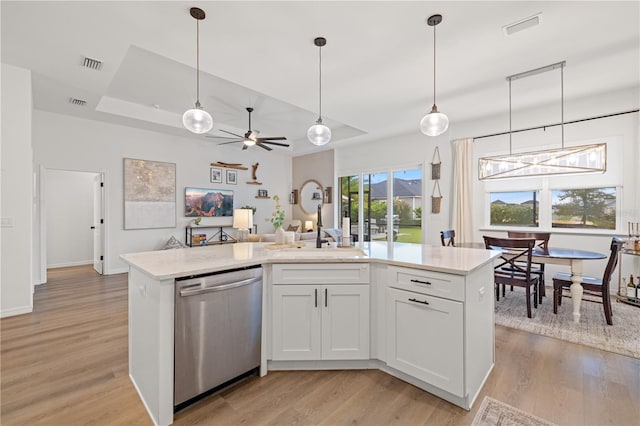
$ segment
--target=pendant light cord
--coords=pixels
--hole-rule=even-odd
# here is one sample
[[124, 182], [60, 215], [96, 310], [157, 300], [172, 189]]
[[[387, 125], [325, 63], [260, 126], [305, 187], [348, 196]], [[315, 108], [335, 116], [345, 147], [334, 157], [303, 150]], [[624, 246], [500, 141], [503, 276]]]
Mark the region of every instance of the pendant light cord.
[[561, 123], [561, 131], [562, 149], [564, 149], [564, 95], [563, 80], [564, 80], [563, 76], [564, 64], [562, 64], [560, 68], [561, 70]]
[[199, 21], [200, 20], [196, 19], [197, 29], [197, 35], [196, 39], [197, 39], [196, 43], [197, 47], [197, 55], [196, 61], [197, 67], [196, 74], [197, 72], [196, 80], [197, 94], [197, 98], [196, 103], [198, 107], [200, 106], [199, 97]]
[[510, 77], [509, 79], [509, 153], [511, 156], [512, 152], [512, 81]]
[[320, 45], [319, 47], [319, 120], [323, 119], [322, 118], [322, 56], [321, 51], [322, 47]]
[[433, 37], [434, 50], [433, 72], [434, 77], [433, 82], [434, 102], [434, 107], [436, 104], [436, 28], [437, 24], [433, 26], [434, 30], [434, 39]]

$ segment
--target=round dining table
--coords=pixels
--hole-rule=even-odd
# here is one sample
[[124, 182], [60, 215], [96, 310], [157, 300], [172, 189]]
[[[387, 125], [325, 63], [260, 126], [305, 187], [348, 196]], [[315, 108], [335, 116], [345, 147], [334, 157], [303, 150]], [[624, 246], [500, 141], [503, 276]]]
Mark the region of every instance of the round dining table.
[[[550, 247], [546, 250], [539, 247], [535, 247], [532, 254], [532, 262], [553, 264], [566, 265], [570, 266], [572, 284], [570, 287], [573, 309], [573, 318], [575, 323], [580, 322], [580, 311], [583, 292], [583, 288], [581, 284], [584, 260], [597, 260], [606, 258], [607, 256], [601, 253], [583, 250], [564, 248], [554, 248]], [[456, 247], [471, 248], [484, 248], [484, 243], [472, 242], [466, 243], [456, 244]]]
[[606, 258], [607, 256], [601, 253], [583, 250], [563, 248], [551, 248], [545, 249], [538, 247], [533, 249], [532, 258], [533, 262], [554, 264], [569, 265], [571, 269], [571, 279], [572, 283], [570, 287], [573, 309], [573, 318], [575, 323], [580, 322], [580, 309], [582, 300], [583, 290], [581, 283], [582, 279], [583, 263], [584, 260], [597, 260]]

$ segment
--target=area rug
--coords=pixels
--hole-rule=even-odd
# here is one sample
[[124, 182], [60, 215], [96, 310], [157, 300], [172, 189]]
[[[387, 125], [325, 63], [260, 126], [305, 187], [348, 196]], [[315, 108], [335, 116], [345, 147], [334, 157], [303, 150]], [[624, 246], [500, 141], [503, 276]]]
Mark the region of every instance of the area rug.
[[543, 304], [536, 309], [532, 307], [532, 318], [526, 318], [526, 301], [523, 289], [515, 288], [513, 292], [507, 291], [507, 295], [496, 302], [495, 323], [501, 325], [592, 347], [640, 359], [640, 308], [615, 301], [615, 295], [612, 301], [613, 326], [607, 326], [602, 305], [598, 303], [583, 301], [581, 305], [581, 316], [580, 323], [573, 323], [571, 298], [564, 298], [562, 306], [559, 306], [557, 315], [553, 313], [552, 289], [547, 288]]
[[489, 397], [485, 396], [481, 405], [472, 422], [471, 426], [554, 426], [554, 424], [545, 420]]

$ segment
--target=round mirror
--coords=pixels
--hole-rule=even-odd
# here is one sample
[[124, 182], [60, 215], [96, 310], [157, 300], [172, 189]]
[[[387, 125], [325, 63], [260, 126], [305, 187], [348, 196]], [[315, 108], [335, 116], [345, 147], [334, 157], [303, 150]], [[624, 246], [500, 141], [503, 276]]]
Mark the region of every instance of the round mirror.
[[300, 200], [300, 205], [303, 211], [308, 214], [314, 214], [317, 212], [317, 208], [318, 204], [323, 205], [323, 189], [321, 184], [314, 180], [307, 180], [301, 187], [299, 196]]

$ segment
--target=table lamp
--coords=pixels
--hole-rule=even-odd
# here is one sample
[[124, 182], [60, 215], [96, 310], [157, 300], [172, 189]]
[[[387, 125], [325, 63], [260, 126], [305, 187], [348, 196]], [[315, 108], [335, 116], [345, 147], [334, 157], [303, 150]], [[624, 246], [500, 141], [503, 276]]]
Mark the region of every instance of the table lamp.
[[312, 232], [313, 230], [313, 224], [311, 220], [306, 220], [305, 223], [305, 228], [307, 232]]
[[238, 241], [242, 242], [246, 242], [248, 239], [249, 229], [253, 227], [253, 213], [252, 209], [234, 209], [233, 218], [233, 222], [232, 227], [238, 230]]

